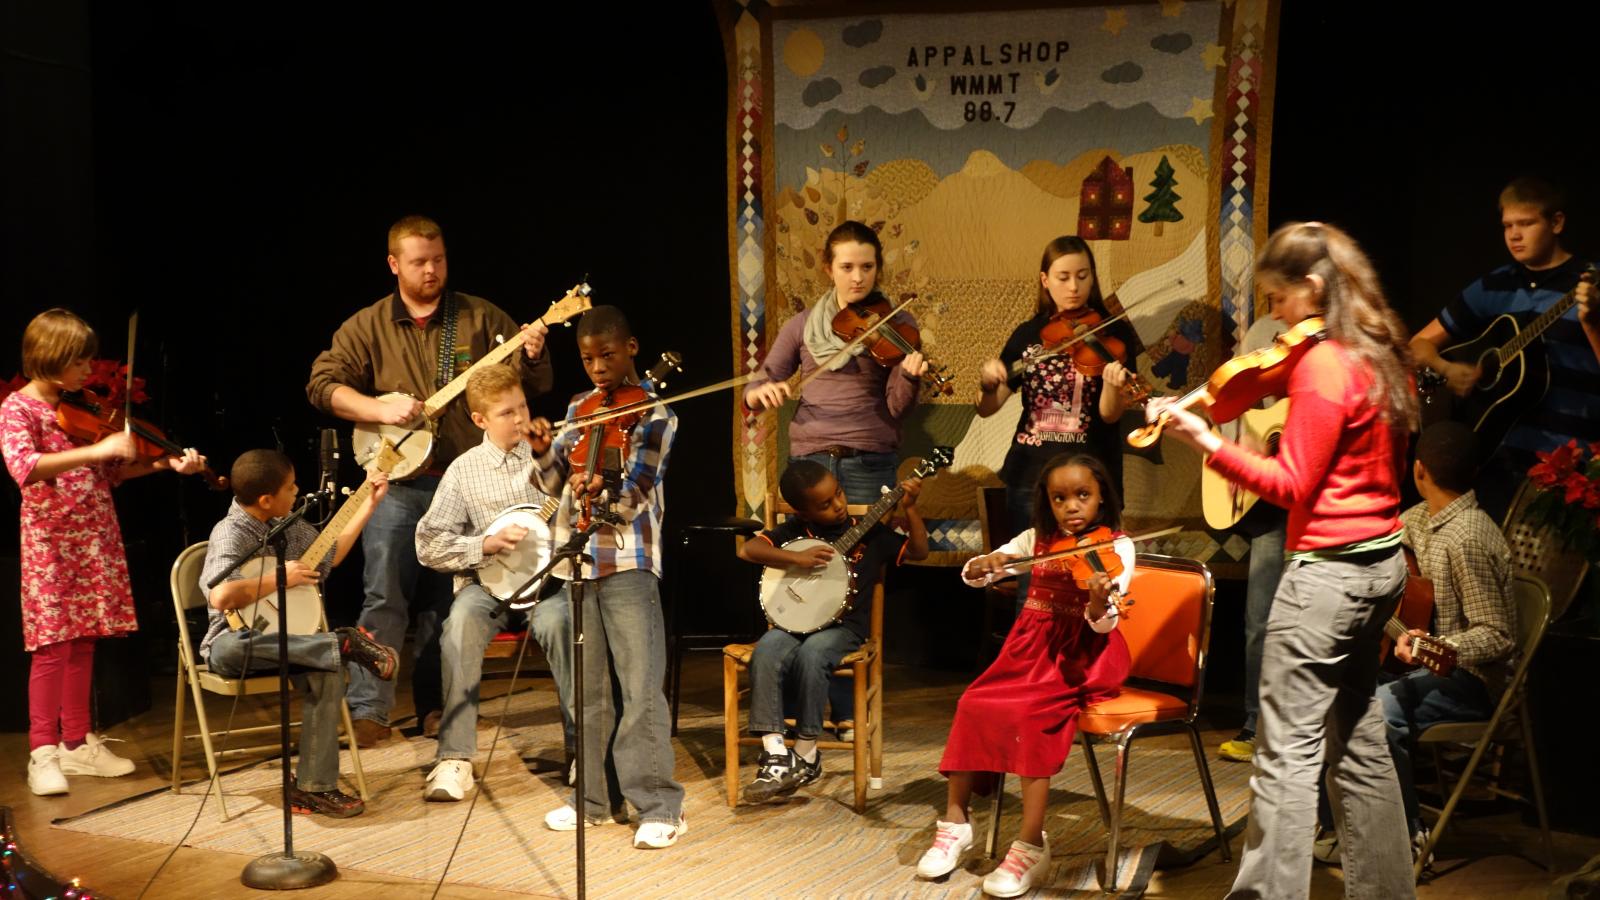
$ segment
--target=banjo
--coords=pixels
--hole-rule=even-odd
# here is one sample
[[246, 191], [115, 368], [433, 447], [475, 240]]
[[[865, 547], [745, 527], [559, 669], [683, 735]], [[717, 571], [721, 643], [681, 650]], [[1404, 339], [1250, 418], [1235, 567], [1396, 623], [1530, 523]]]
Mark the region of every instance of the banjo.
[[[820, 546], [830, 546], [835, 552], [825, 565], [814, 568], [767, 568], [763, 571], [760, 598], [764, 613], [774, 627], [797, 634], [814, 633], [839, 622], [853, 610], [857, 589], [849, 555], [870, 529], [895, 507], [904, 495], [904, 490], [884, 488], [881, 496], [856, 523], [838, 539], [830, 543], [811, 538], [800, 538], [786, 543], [782, 549], [793, 552], [802, 552]], [[952, 463], [952, 448], [935, 448], [930, 458], [920, 462], [910, 476], [921, 480]]]
[[540, 504], [516, 504], [503, 510], [483, 531], [483, 535], [492, 535], [511, 525], [521, 526], [529, 532], [513, 547], [501, 550], [488, 558], [476, 572], [478, 580], [488, 593], [498, 600], [509, 601], [513, 609], [524, 609], [537, 603], [536, 584], [529, 585], [529, 580], [549, 563], [552, 550], [552, 522], [560, 506], [559, 498], [548, 497]]
[[[401, 425], [362, 422], [355, 425], [351, 446], [357, 463], [365, 468], [376, 455], [381, 441], [386, 440], [400, 448], [402, 439], [409, 431], [418, 435], [401, 449], [401, 460], [390, 476], [395, 480], [403, 480], [426, 468], [432, 456], [434, 440], [434, 424], [451, 402], [464, 391], [469, 377], [480, 368], [504, 363], [523, 344], [518, 335], [509, 340], [503, 335], [495, 335], [497, 344], [468, 368], [423, 401], [423, 414]], [[591, 308], [591, 287], [586, 283], [580, 283], [552, 305], [539, 321], [548, 326], [566, 322]], [[406, 403], [415, 399], [405, 392], [386, 392], [376, 399], [386, 403]]]
[[[369, 479], [350, 494], [300, 559], [302, 564], [315, 569], [334, 548], [339, 535], [371, 493], [373, 484]], [[323, 612], [321, 592], [315, 583], [288, 588], [285, 594], [287, 628], [290, 634], [312, 634], [322, 630]], [[230, 630], [250, 629], [264, 633], [276, 633], [284, 616], [280, 616], [278, 592], [273, 591], [253, 602], [223, 613]], [[244, 579], [263, 579], [276, 570], [277, 558], [269, 555], [249, 559], [236, 570]], [[403, 450], [385, 442], [379, 446], [373, 465], [377, 471], [388, 472], [403, 459]]]
[[[516, 504], [501, 511], [481, 533], [485, 536], [496, 534], [507, 526], [516, 525], [526, 529], [528, 534], [513, 547], [501, 550], [486, 560], [476, 573], [479, 582], [491, 596], [508, 604], [512, 610], [525, 610], [539, 603], [538, 589], [544, 582], [529, 582], [550, 563], [554, 551], [553, 522], [561, 507], [561, 497], [547, 497], [540, 503]], [[666, 387], [666, 378], [674, 371], [681, 369], [682, 355], [668, 350], [656, 366], [647, 371], [643, 379], [658, 389]]]

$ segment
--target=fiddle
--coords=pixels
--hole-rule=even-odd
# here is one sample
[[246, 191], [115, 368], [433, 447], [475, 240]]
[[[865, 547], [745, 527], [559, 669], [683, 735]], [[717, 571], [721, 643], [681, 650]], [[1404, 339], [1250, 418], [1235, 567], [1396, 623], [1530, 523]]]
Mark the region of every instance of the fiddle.
[[[1062, 560], [1067, 560], [1061, 568], [1069, 572], [1080, 587], [1087, 589], [1089, 580], [1096, 574], [1104, 574], [1109, 578], [1115, 578], [1124, 571], [1121, 559], [1114, 549], [1115, 535], [1107, 526], [1101, 526], [1077, 537], [1068, 536], [1057, 540], [1042, 553], [1005, 561], [1003, 569], [985, 576], [984, 583], [991, 583], [1019, 574], [1024, 570]], [[1170, 526], [1165, 528], [1130, 536], [1126, 539], [1136, 543], [1151, 540], [1181, 531], [1181, 526]], [[1132, 599], [1124, 598], [1121, 605], [1132, 606]], [[1093, 557], [1083, 561], [1078, 557]]]
[[[1175, 400], [1172, 405], [1175, 409], [1203, 408], [1214, 423], [1220, 424], [1236, 419], [1268, 395], [1286, 396], [1288, 379], [1296, 363], [1314, 346], [1327, 336], [1322, 317], [1308, 317], [1290, 329], [1276, 336], [1271, 346], [1235, 357], [1221, 365], [1203, 385]], [[1172, 417], [1164, 410], [1156, 420], [1130, 433], [1127, 439], [1131, 446], [1142, 449], [1154, 444]]]
[[1097, 334], [1104, 327], [1127, 313], [1110, 318], [1087, 306], [1057, 312], [1041, 330], [1041, 339], [1052, 355], [1069, 349], [1074, 368], [1083, 376], [1100, 376], [1110, 361], [1127, 363], [1127, 347], [1124, 341], [1108, 334], [1103, 336]]
[[1066, 535], [1056, 538], [1047, 548], [1044, 556], [1076, 550], [1082, 551], [1075, 555], [1059, 557], [1059, 562], [1044, 563], [1045, 568], [1063, 570], [1072, 577], [1079, 588], [1087, 590], [1096, 573], [1112, 580], [1123, 573], [1122, 557], [1114, 551], [1115, 534], [1110, 527], [1102, 525], [1079, 535]]
[[[632, 411], [610, 417], [583, 427], [568, 456], [573, 476], [592, 475], [603, 468], [602, 457], [608, 451], [614, 451], [618, 460], [625, 460], [631, 433], [653, 405], [650, 393], [637, 384], [623, 384], [611, 390], [594, 394], [584, 399], [577, 409], [574, 420], [598, 416], [622, 407], [633, 407]], [[645, 378], [659, 388], [664, 387], [666, 377], [673, 371], [681, 370], [682, 356], [675, 352], [666, 352], [656, 366], [647, 371]], [[593, 523], [592, 494], [586, 490], [579, 500], [579, 512], [573, 525], [580, 531], [588, 531]]]
[[[136, 418], [128, 420], [123, 409], [105, 409], [92, 393], [85, 391], [62, 393], [56, 412], [57, 423], [69, 436], [87, 443], [94, 443], [112, 434], [128, 431], [133, 438], [140, 459], [157, 459], [169, 456], [184, 457], [185, 449], [169, 439], [165, 433], [149, 422]], [[228, 489], [230, 480], [205, 466], [198, 474], [210, 489], [219, 491]]]
[[[849, 343], [875, 327], [875, 331], [862, 343], [867, 355], [884, 367], [898, 365], [909, 354], [921, 351], [920, 333], [914, 325], [905, 320], [891, 320], [879, 325], [892, 314], [891, 304], [883, 294], [874, 292], [862, 300], [845, 306], [835, 314], [832, 324], [834, 334]], [[930, 361], [921, 378], [938, 394], [953, 395], [953, 378], [946, 367]], [[909, 293], [904, 299], [908, 302], [917, 296]]]

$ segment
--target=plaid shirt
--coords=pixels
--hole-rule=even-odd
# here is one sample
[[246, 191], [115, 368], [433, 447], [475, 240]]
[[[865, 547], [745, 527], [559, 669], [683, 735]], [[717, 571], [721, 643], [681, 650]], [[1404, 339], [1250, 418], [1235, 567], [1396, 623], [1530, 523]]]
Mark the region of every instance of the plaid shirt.
[[[227, 515], [215, 525], [210, 535], [205, 560], [199, 579], [201, 591], [209, 596], [207, 586], [213, 579], [227, 571], [227, 577], [219, 584], [242, 579], [236, 570], [246, 559], [272, 556], [272, 549], [263, 547], [262, 542], [272, 524], [258, 519], [248, 513], [236, 499], [231, 502]], [[297, 560], [307, 552], [318, 535], [318, 530], [302, 519], [290, 526], [286, 533], [288, 560]], [[223, 612], [208, 605], [208, 629], [199, 647], [201, 659], [208, 659], [210, 645], [227, 627]], [[335, 553], [330, 552], [317, 568], [324, 580], [332, 570]], [[223, 568], [230, 564], [236, 567], [230, 571]]]
[[[645, 570], [661, 576], [661, 528], [664, 509], [663, 480], [678, 418], [667, 406], [657, 406], [646, 412], [645, 418], [632, 429], [623, 463], [622, 486], [614, 509], [627, 524], [619, 528], [603, 527], [590, 539], [587, 552], [595, 558], [597, 579], [622, 571]], [[570, 469], [568, 459], [580, 433], [576, 429], [560, 436], [545, 455], [535, 460], [536, 480], [547, 493], [561, 492], [562, 504], [554, 525], [554, 538], [558, 547], [570, 538], [574, 513], [571, 494], [564, 485]], [[574, 396], [566, 415], [567, 420], [575, 418], [580, 404], [595, 392]], [[566, 564], [554, 570], [558, 577], [571, 578]]]
[[1402, 513], [1403, 543], [1415, 551], [1422, 575], [1434, 582], [1434, 619], [1438, 636], [1457, 648], [1459, 665], [1480, 678], [1496, 698], [1502, 693], [1516, 649], [1516, 611], [1513, 604], [1511, 554], [1501, 531], [1477, 505], [1474, 492], [1466, 492], [1430, 518], [1427, 503], [1420, 503]]
[[500, 449], [485, 435], [478, 445], [458, 456], [447, 468], [436, 489], [429, 508], [416, 526], [415, 545], [419, 562], [438, 571], [456, 573], [453, 582], [456, 592], [476, 581], [472, 571], [484, 566], [483, 543], [486, 529], [501, 512], [513, 505], [539, 503], [545, 498], [533, 481], [534, 460], [528, 443], [518, 440], [509, 451]]

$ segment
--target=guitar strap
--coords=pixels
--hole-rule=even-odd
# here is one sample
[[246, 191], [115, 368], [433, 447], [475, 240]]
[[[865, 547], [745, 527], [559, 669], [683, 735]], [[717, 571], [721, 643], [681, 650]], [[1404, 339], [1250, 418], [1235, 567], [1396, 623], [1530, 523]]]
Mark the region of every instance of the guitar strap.
[[456, 344], [459, 308], [454, 291], [446, 290], [441, 303], [441, 322], [443, 330], [439, 341], [436, 369], [435, 388], [442, 388], [454, 379], [456, 363]]

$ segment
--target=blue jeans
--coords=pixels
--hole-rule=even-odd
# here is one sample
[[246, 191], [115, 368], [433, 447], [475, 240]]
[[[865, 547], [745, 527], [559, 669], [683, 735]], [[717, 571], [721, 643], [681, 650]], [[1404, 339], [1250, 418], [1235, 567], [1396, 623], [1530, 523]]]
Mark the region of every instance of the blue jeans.
[[876, 502], [883, 487], [893, 488], [897, 484], [896, 475], [899, 460], [895, 453], [872, 453], [864, 452], [852, 457], [837, 458], [823, 451], [796, 458], [817, 462], [827, 468], [836, 478], [845, 492], [847, 502], [853, 504], [870, 504]]
[[[797, 736], [812, 740], [820, 735], [823, 721], [824, 703], [828, 696], [830, 680], [841, 659], [861, 645], [863, 639], [842, 626], [833, 626], [803, 637], [777, 628], [770, 629], [757, 641], [749, 666], [751, 686], [750, 732], [757, 735], [784, 732], [785, 698], [794, 701], [786, 707], [794, 712]], [[852, 686], [852, 679], [839, 679]]]
[[[631, 570], [613, 574], [584, 586], [583, 600], [585, 767], [585, 815], [596, 818], [608, 815], [625, 800], [638, 810], [640, 821], [676, 824], [682, 813], [684, 790], [674, 779], [675, 756], [670, 737], [670, 715], [663, 688], [666, 659], [665, 637], [658, 578], [649, 571]], [[568, 583], [557, 596], [569, 604], [571, 587]]]
[[[440, 641], [444, 700], [436, 760], [473, 758], [477, 750], [476, 729], [480, 700], [481, 676], [485, 649], [507, 622], [503, 617], [491, 617], [498, 603], [481, 585], [473, 584], [464, 587], [456, 596], [444, 624]], [[551, 665], [568, 744], [572, 741], [570, 649], [572, 634], [565, 592], [539, 603], [532, 611], [530, 628]]]
[[[339, 754], [340, 701], [345, 695], [338, 636], [330, 633], [288, 635], [288, 664], [308, 671], [291, 673], [290, 679], [304, 695], [297, 779], [298, 788], [310, 792], [330, 791], [338, 788]], [[209, 647], [207, 660], [211, 671], [225, 678], [237, 678], [243, 675], [247, 654], [251, 674], [277, 668], [279, 656], [279, 635], [250, 632], [225, 632], [217, 636]]]
[[1342, 847], [1347, 897], [1415, 898], [1409, 842], [1382, 713], [1374, 694], [1383, 626], [1396, 607], [1406, 580], [1406, 567], [1400, 551], [1349, 560], [1288, 562], [1274, 597], [1265, 638], [1260, 687], [1261, 712], [1245, 850], [1229, 898], [1299, 899], [1309, 895], [1319, 781], [1327, 761], [1327, 784]]
[[[365, 599], [358, 622], [382, 645], [402, 648], [410, 614], [417, 614], [412, 675], [414, 699], [419, 716], [440, 706], [439, 623], [450, 610], [453, 593], [450, 576], [420, 566], [415, 553], [415, 526], [428, 509], [439, 480], [437, 476], [421, 476], [409, 481], [392, 483], [384, 501], [378, 505], [362, 533]], [[348, 700], [353, 718], [388, 724], [395, 694], [395, 682], [380, 681], [367, 670], [351, 665]]]
[[1256, 729], [1259, 710], [1259, 687], [1262, 657], [1268, 619], [1284, 566], [1286, 524], [1280, 523], [1277, 527], [1252, 539], [1249, 558], [1246, 593], [1244, 661], [1245, 665], [1244, 706], [1244, 729], [1253, 733]]
[[1419, 668], [1378, 687], [1377, 698], [1382, 708], [1390, 748], [1412, 834], [1420, 830], [1421, 822], [1411, 756], [1416, 735], [1429, 727], [1438, 723], [1487, 720], [1492, 714], [1495, 704], [1483, 682], [1475, 675], [1461, 668], [1454, 669], [1449, 677], [1440, 677], [1425, 669]]
[[[877, 501], [884, 487], [892, 488], [897, 485], [898, 456], [893, 453], [862, 453], [856, 456], [842, 459], [836, 458], [826, 453], [815, 453], [798, 458], [814, 461], [826, 467], [833, 473], [845, 492], [847, 503], [869, 505]], [[854, 697], [851, 679], [832, 678], [828, 692], [828, 698], [836, 722], [854, 719]]]

